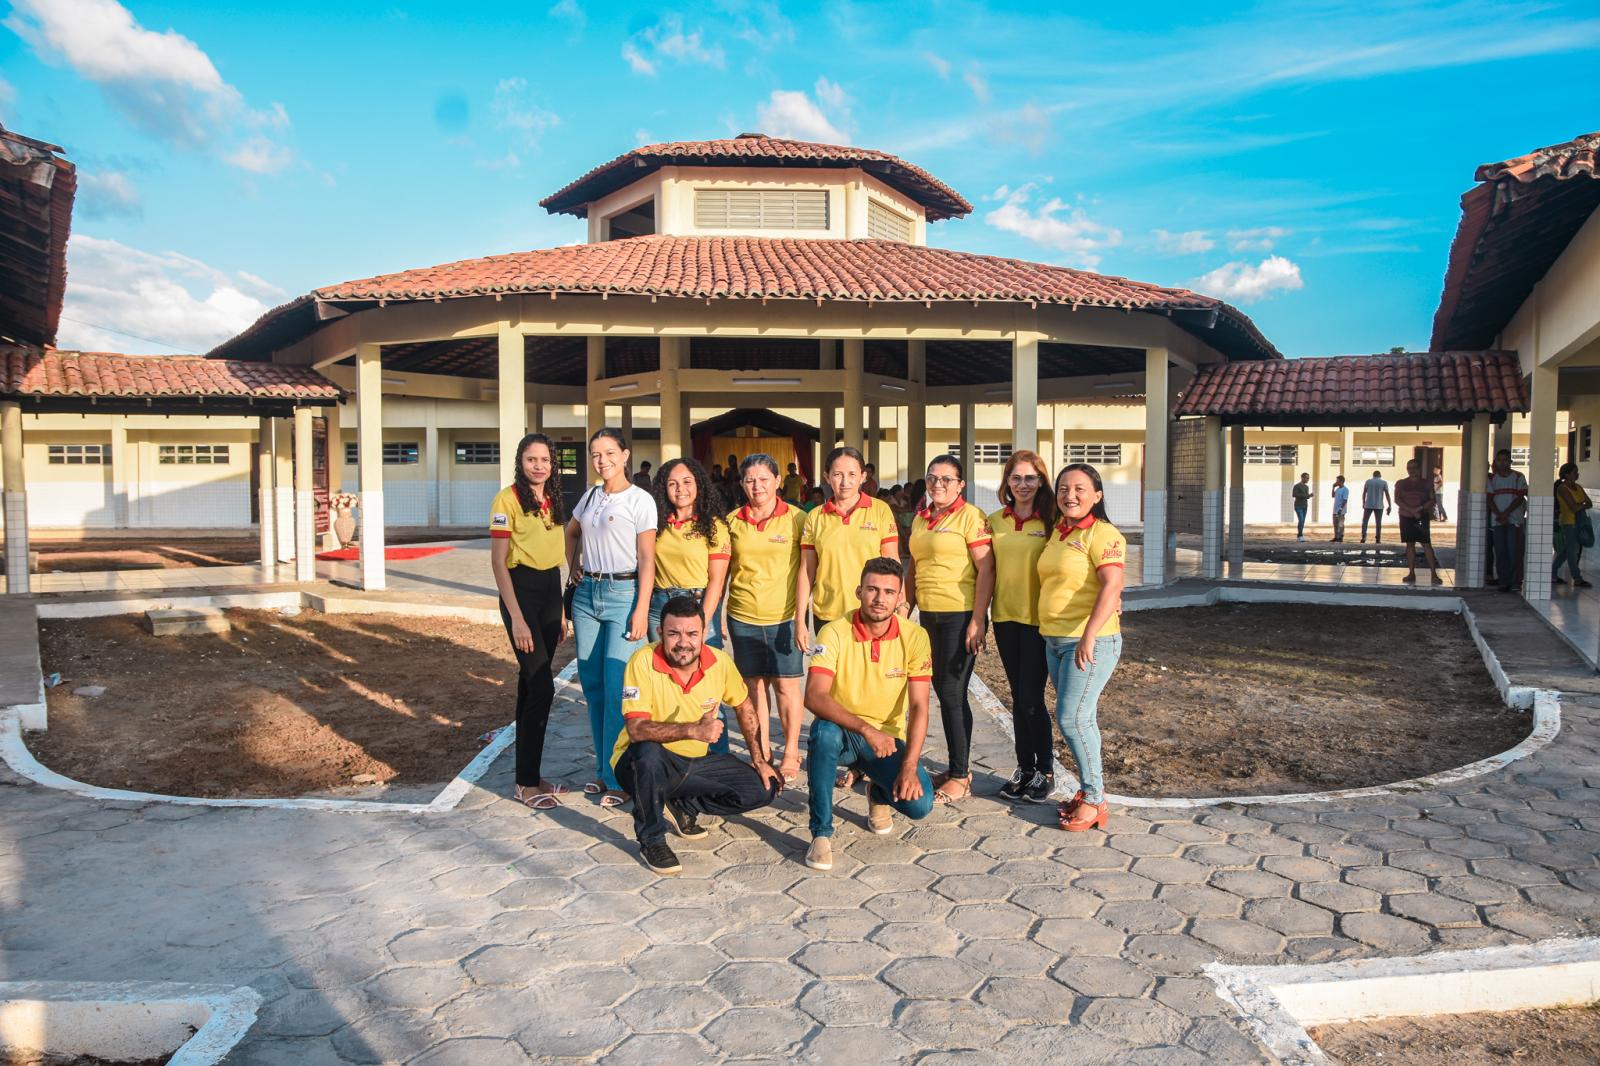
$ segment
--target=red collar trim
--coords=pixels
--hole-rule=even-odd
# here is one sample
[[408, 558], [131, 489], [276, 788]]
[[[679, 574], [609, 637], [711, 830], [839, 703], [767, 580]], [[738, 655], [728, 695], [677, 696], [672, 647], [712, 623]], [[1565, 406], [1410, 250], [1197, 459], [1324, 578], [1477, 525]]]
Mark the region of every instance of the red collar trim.
[[1002, 517], [1009, 518], [1014, 524], [1014, 531], [1021, 531], [1025, 526], [1027, 522], [1037, 520], [1042, 521], [1036, 508], [1027, 518], [1018, 517], [1010, 505], [1007, 505], [1003, 510]]
[[891, 614], [887, 630], [881, 637], [874, 637], [860, 620], [860, 610], [852, 611], [850, 615], [854, 639], [860, 642], [871, 641], [875, 643], [888, 639], [898, 639], [900, 635], [900, 628], [898, 622], [898, 615]]
[[659, 643], [656, 643], [652, 657], [652, 667], [656, 673], [665, 674], [687, 694], [704, 679], [706, 673], [716, 660], [710, 648], [703, 645], [701, 651], [697, 668], [687, 684], [681, 682], [672, 665], [665, 657]]
[[942, 511], [935, 513], [932, 509], [931, 500], [928, 506], [918, 511], [918, 516], [923, 518], [930, 528], [939, 522], [962, 508], [967, 502], [964, 498], [958, 497], [956, 501]]
[[749, 504], [742, 507], [738, 513], [739, 518], [752, 526], [759, 532], [763, 532], [768, 524], [774, 519], [787, 513], [790, 509], [788, 504], [780, 497], [773, 512], [765, 519], [758, 521], [753, 517]]
[[847, 513], [840, 510], [836, 505], [834, 500], [830, 499], [823, 504], [823, 511], [840, 517], [843, 524], [848, 525], [852, 516], [863, 509], [870, 506], [870, 499], [866, 493], [862, 492], [858, 496], [856, 505]]
[[1058, 524], [1057, 530], [1060, 535], [1060, 539], [1064, 541], [1073, 530], [1087, 529], [1093, 526], [1098, 519], [1091, 513], [1078, 522], [1073, 522], [1064, 516]]
[[676, 529], [686, 525], [693, 524], [695, 520], [694, 516], [684, 519], [679, 519], [674, 515], [669, 515], [666, 520], [669, 525]]

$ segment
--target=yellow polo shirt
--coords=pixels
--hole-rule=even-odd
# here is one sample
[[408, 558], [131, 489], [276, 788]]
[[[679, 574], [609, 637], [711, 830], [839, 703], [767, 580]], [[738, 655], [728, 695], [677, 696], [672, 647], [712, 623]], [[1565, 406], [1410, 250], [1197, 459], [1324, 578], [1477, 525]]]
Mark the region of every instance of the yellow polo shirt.
[[831, 621], [841, 619], [859, 603], [854, 593], [860, 582], [863, 568], [868, 560], [881, 555], [883, 545], [900, 538], [892, 510], [884, 501], [869, 497], [863, 492], [850, 513], [841, 513], [832, 500], [808, 513], [801, 539], [802, 550], [813, 552], [818, 562], [812, 592], [814, 616]]
[[780, 499], [771, 515], [759, 523], [752, 518], [748, 507], [731, 512], [727, 518], [732, 557], [727, 602], [727, 616], [744, 623], [765, 626], [791, 621], [795, 613], [796, 580], [800, 561], [800, 541], [806, 513]]
[[[687, 685], [681, 682], [660, 650], [659, 642], [639, 648], [630, 658], [625, 669], [621, 707], [624, 720], [646, 718], [656, 722], [689, 724], [698, 721], [722, 703], [738, 706], [748, 698], [748, 690], [732, 659], [720, 650], [703, 645], [698, 667]], [[668, 742], [663, 746], [676, 754], [689, 758], [706, 756], [708, 745], [703, 741], [685, 739]], [[617, 739], [611, 758], [611, 764], [614, 768], [631, 742], [625, 727]]]
[[788, 475], [784, 478], [780, 491], [783, 498], [793, 502], [799, 502], [801, 495], [807, 487], [807, 481], [797, 473]]
[[655, 588], [705, 589], [709, 581], [709, 563], [711, 559], [729, 559], [730, 551], [727, 524], [719, 517], [714, 518], [712, 538], [709, 542], [695, 530], [693, 519], [681, 523], [669, 516], [666, 528], [658, 534], [656, 545]]
[[[1075, 525], [1062, 518], [1041, 554], [1037, 566], [1040, 582], [1038, 605], [1041, 635], [1081, 638], [1102, 586], [1099, 572], [1108, 567], [1123, 568], [1126, 557], [1126, 539], [1111, 523], [1097, 520], [1091, 515]], [[1120, 615], [1113, 613], [1096, 635], [1109, 636], [1120, 632]]]
[[939, 612], [971, 611], [974, 605], [976, 569], [971, 553], [972, 549], [992, 542], [987, 520], [979, 508], [962, 499], [958, 500], [943, 512], [918, 511], [912, 522], [908, 544], [915, 565], [917, 607], [922, 611]]
[[1008, 506], [989, 515], [996, 566], [995, 590], [991, 604], [992, 622], [1015, 622], [1037, 627], [1039, 623], [1039, 582], [1038, 561], [1047, 544], [1049, 530], [1036, 512], [1020, 522]]
[[517, 498], [513, 487], [507, 486], [496, 495], [491, 505], [489, 528], [491, 539], [510, 539], [507, 557], [507, 568], [524, 566], [536, 569], [559, 568], [565, 558], [565, 532], [563, 526], [549, 521], [549, 500], [545, 499], [543, 509], [531, 513], [525, 512]]
[[909, 681], [932, 681], [931, 647], [927, 632], [917, 624], [891, 615], [886, 633], [876, 640], [858, 621], [859, 612], [853, 612], [847, 617], [828, 623], [816, 638], [818, 647], [810, 661], [809, 672], [831, 677], [830, 695], [846, 709], [887, 734], [904, 741], [906, 735]]

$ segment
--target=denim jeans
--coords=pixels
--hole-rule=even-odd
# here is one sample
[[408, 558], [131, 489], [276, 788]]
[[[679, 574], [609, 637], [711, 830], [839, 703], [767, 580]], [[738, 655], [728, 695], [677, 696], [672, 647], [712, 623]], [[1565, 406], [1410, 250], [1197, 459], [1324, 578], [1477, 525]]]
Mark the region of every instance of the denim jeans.
[[1298, 502], [1294, 504], [1294, 511], [1297, 517], [1297, 536], [1303, 537], [1305, 524], [1307, 519], [1308, 509], [1308, 505], [1303, 502]]
[[602, 580], [584, 576], [577, 589], [572, 610], [579, 678], [589, 712], [591, 734], [595, 749], [597, 777], [609, 791], [620, 789], [609, 759], [623, 726], [621, 707], [624, 672], [628, 659], [645, 641], [625, 638], [639, 589], [636, 581]]
[[916, 800], [892, 800], [893, 785], [901, 770], [905, 753], [905, 743], [897, 739], [895, 753], [886, 757], [877, 757], [863, 736], [845, 730], [831, 722], [818, 718], [811, 724], [808, 763], [810, 829], [813, 837], [831, 837], [833, 833], [833, 797], [838, 767], [854, 765], [867, 776], [874, 802], [889, 803], [899, 812], [915, 820], [923, 819], [931, 812], [934, 801], [931, 780], [919, 762], [917, 773], [923, 794]]
[[[1576, 524], [1559, 526], [1562, 537], [1562, 550], [1556, 554], [1552, 570], [1552, 580], [1559, 579], [1563, 562], [1567, 565], [1570, 577], [1575, 582], [1583, 580], [1579, 562], [1581, 550]], [[1588, 521], [1587, 516], [1580, 516], [1578, 521]]]
[[1094, 645], [1094, 660], [1087, 672], [1078, 668], [1075, 661], [1079, 638], [1046, 636], [1046, 655], [1049, 673], [1056, 690], [1056, 720], [1062, 735], [1076, 763], [1086, 803], [1098, 803], [1104, 800], [1101, 741], [1097, 718], [1098, 699], [1120, 659], [1123, 638], [1120, 633], [1096, 638]]
[[[651, 642], [659, 642], [662, 613], [665, 605], [669, 600], [681, 596], [688, 596], [700, 602], [703, 598], [704, 589], [668, 588], [657, 588], [651, 593], [648, 621], [648, 635]], [[719, 649], [723, 649], [722, 628], [723, 603], [719, 601], [716, 611], [704, 639], [705, 645]], [[719, 717], [724, 725], [723, 734], [708, 747], [711, 754], [727, 754], [730, 750], [730, 738], [725, 705], [719, 705]]]
[[1523, 566], [1523, 526], [1496, 522], [1491, 528], [1491, 538], [1494, 550], [1495, 570], [1499, 585], [1503, 590], [1521, 586]]

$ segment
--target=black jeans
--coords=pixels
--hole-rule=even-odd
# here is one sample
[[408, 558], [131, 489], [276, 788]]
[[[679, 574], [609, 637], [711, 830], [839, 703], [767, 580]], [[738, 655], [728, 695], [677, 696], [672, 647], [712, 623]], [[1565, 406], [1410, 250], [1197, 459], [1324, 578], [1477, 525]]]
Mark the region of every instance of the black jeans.
[[[515, 779], [517, 785], [530, 787], [539, 785], [546, 730], [555, 692], [552, 664], [555, 646], [560, 642], [562, 591], [559, 567], [544, 569], [515, 566], [509, 572], [520, 611], [533, 636], [534, 651], [523, 652], [513, 647], [519, 666], [516, 708]], [[509, 637], [512, 631], [511, 617], [503, 601], [500, 605], [502, 619]]]
[[969, 756], [973, 723], [968, 687], [975, 665], [975, 658], [965, 647], [965, 630], [973, 614], [969, 611], [933, 612], [922, 611], [919, 622], [929, 634], [932, 654], [932, 688], [939, 701], [943, 727], [949, 750], [949, 774], [954, 777], [965, 777], [970, 773]]
[[724, 816], [742, 813], [770, 804], [777, 794], [777, 782], [767, 786], [750, 764], [730, 754], [711, 753], [694, 759], [672, 752], [659, 742], [630, 743], [615, 768], [618, 781], [633, 798], [633, 818], [637, 840], [642, 844], [665, 842], [667, 828], [662, 809], [669, 803], [680, 810]]
[[1045, 642], [1037, 627], [1018, 622], [996, 622], [993, 627], [996, 647], [1002, 663], [1012, 695], [1013, 723], [1017, 768], [1025, 774], [1053, 772], [1053, 735], [1050, 711], [1045, 701], [1045, 684], [1048, 673]]
[[1381, 543], [1381, 535], [1384, 513], [1383, 508], [1364, 508], [1362, 526], [1362, 540], [1365, 541], [1367, 534], [1369, 522], [1375, 520], [1374, 531], [1374, 538], [1375, 542]]

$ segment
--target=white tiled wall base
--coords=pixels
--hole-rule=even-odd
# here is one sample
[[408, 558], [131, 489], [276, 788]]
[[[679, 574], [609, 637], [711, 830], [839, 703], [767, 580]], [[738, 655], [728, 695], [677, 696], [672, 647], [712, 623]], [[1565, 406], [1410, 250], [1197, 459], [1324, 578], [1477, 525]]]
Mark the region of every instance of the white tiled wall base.
[[8, 592], [13, 593], [27, 593], [31, 587], [29, 539], [28, 534], [28, 497], [26, 492], [6, 491], [3, 495], [5, 526], [5, 564]]
[[316, 580], [315, 565], [315, 505], [313, 493], [297, 491], [295, 495], [296, 501], [296, 577], [298, 581], [308, 582]]
[[1144, 492], [1144, 509], [1142, 567], [1142, 583], [1149, 585], [1163, 584], [1167, 578], [1166, 523], [1167, 494], [1165, 490], [1157, 489]]
[[1244, 561], [1244, 490], [1242, 485], [1234, 485], [1228, 489], [1229, 503], [1229, 520], [1227, 540], [1227, 554], [1229, 566], [1233, 568], [1242, 568]]
[[358, 517], [360, 525], [360, 556], [363, 589], [370, 591], [383, 590], [386, 586], [386, 573], [384, 556], [381, 549], [384, 542], [384, 491], [375, 488], [362, 494]]
[[[386, 481], [384, 486], [386, 523], [390, 526], [423, 526], [431, 524], [428, 519], [428, 503], [429, 483], [425, 481], [404, 481], [398, 480]], [[344, 480], [344, 491], [360, 493], [358, 479], [350, 477]], [[486, 522], [491, 495], [484, 503], [481, 514], [467, 521]]]
[[114, 528], [116, 524], [114, 490], [109, 481], [95, 482], [69, 481], [32, 481], [27, 485], [31, 499], [31, 519], [36, 527]]
[[293, 561], [294, 556], [295, 537], [294, 516], [294, 494], [292, 486], [276, 485], [275, 508], [278, 561], [283, 562]]
[[139, 487], [135, 510], [142, 516], [141, 524], [161, 528], [210, 528], [247, 527], [250, 522], [249, 481], [243, 478], [200, 483], [186, 482], [143, 482]]
[[1530, 495], [1525, 530], [1526, 539], [1523, 584], [1523, 596], [1529, 601], [1548, 601], [1551, 597], [1552, 538], [1555, 503], [1554, 497]]
[[1202, 555], [1204, 576], [1208, 578], [1221, 578], [1224, 547], [1223, 496], [1222, 490], [1206, 490], [1203, 499], [1203, 522]]
[[258, 527], [261, 549], [261, 561], [264, 566], [275, 566], [276, 560], [274, 506], [274, 493], [270, 488], [263, 486], [258, 491], [258, 504], [261, 520]]
[[[486, 524], [491, 503], [500, 486], [496, 482], [485, 480], [473, 481], [453, 481], [448, 484], [448, 492], [443, 491], [447, 486], [441, 485], [441, 510], [440, 521], [444, 524]], [[419, 492], [418, 500], [425, 518], [425, 496]], [[390, 518], [390, 524], [400, 524], [396, 519]], [[418, 483], [419, 490], [424, 486]]]
[[1463, 490], [1459, 495], [1458, 509], [1456, 563], [1455, 571], [1457, 587], [1474, 589], [1483, 587], [1488, 534], [1486, 527], [1487, 509], [1485, 494]]

